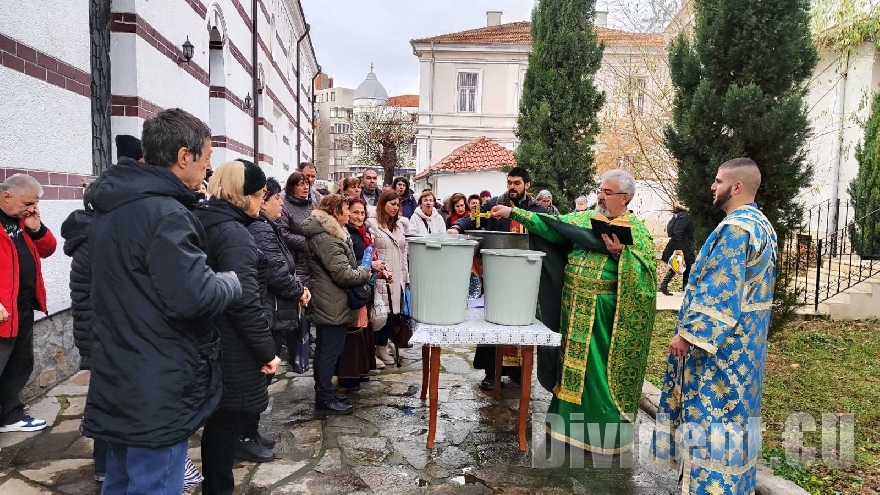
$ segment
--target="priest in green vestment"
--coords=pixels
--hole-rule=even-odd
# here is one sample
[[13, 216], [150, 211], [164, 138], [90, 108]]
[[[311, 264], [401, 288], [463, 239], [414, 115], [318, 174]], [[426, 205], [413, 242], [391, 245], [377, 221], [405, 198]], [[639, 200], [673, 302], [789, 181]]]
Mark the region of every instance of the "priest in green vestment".
[[[532, 246], [547, 251], [549, 264], [543, 274], [539, 297], [539, 311], [545, 324], [562, 333], [562, 345], [556, 362], [542, 360], [539, 348], [538, 377], [547, 376], [548, 367], [555, 381], [546, 428], [551, 437], [592, 452], [612, 455], [632, 448], [635, 421], [638, 410], [656, 309], [656, 254], [652, 238], [644, 223], [627, 209], [635, 193], [635, 179], [623, 170], [612, 170], [602, 175], [596, 209], [557, 216], [531, 212], [505, 206], [495, 206], [491, 211], [496, 218], [509, 217], [525, 226], [533, 236], [542, 238]], [[624, 246], [616, 236], [595, 236], [590, 221], [599, 213], [617, 224], [630, 226], [634, 244]], [[553, 255], [562, 252], [568, 258], [558, 266], [562, 276], [554, 275]]]

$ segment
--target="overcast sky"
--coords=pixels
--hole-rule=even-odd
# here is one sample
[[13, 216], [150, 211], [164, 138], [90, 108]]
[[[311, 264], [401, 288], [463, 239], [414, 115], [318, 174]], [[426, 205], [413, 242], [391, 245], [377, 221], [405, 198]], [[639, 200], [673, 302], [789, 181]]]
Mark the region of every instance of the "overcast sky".
[[374, 63], [377, 77], [391, 97], [402, 94], [418, 94], [419, 70], [417, 59], [412, 53], [409, 40], [423, 38], [486, 26], [486, 11], [503, 11], [502, 23], [529, 20], [534, 0], [332, 0], [301, 0], [307, 21], [311, 26], [311, 35], [318, 61], [325, 73], [334, 78], [334, 85], [338, 87], [356, 88], [369, 72], [370, 62]]

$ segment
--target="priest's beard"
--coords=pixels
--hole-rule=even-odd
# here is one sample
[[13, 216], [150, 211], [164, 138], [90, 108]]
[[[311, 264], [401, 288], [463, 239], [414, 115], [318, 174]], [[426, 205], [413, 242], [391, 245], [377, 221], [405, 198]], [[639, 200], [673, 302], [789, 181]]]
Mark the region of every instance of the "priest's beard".
[[713, 201], [714, 206], [724, 209], [724, 207], [728, 202], [731, 198], [732, 186], [731, 186], [726, 190], [715, 190], [714, 203]]
[[611, 217], [611, 215], [609, 211], [602, 202], [600, 202], [595, 206], [595, 210], [599, 213], [609, 218]]

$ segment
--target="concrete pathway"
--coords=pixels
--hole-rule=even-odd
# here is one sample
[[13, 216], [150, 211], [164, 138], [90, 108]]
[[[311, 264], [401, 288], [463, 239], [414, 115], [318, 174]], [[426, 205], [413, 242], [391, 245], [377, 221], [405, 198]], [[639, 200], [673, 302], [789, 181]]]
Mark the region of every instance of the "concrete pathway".
[[670, 297], [659, 292], [657, 294], [657, 311], [674, 311], [678, 312], [683, 302], [684, 293], [680, 291], [676, 292], [672, 292]]
[[[620, 457], [609, 467], [594, 468], [589, 457], [584, 460], [585, 468], [571, 468], [572, 453], [563, 467], [533, 469], [532, 454], [518, 452], [516, 434], [518, 387], [506, 387], [500, 404], [476, 387], [482, 373], [471, 368], [472, 348], [461, 347], [444, 350], [439, 392], [440, 404], [436, 447], [431, 452], [425, 448], [428, 406], [418, 398], [421, 381], [420, 348], [404, 350], [404, 368], [382, 372], [351, 397], [356, 410], [352, 416], [320, 418], [313, 415], [313, 377], [283, 372], [270, 387], [270, 407], [263, 415], [261, 430], [278, 441], [275, 461], [265, 464], [239, 463], [234, 470], [238, 494], [347, 493], [561, 493], [658, 494], [675, 493], [677, 475], [640, 458], [648, 439], [641, 437], [630, 468], [620, 468]], [[0, 493], [29, 494], [47, 493], [98, 494], [101, 486], [93, 480], [92, 441], [80, 435], [79, 430], [89, 373], [81, 373], [56, 388], [29, 409], [33, 416], [49, 420], [52, 426], [43, 432], [26, 434], [0, 434]], [[531, 412], [540, 422], [551, 398], [534, 379]], [[190, 456], [200, 465], [199, 433], [190, 440]], [[653, 419], [640, 413], [638, 427], [650, 427]]]

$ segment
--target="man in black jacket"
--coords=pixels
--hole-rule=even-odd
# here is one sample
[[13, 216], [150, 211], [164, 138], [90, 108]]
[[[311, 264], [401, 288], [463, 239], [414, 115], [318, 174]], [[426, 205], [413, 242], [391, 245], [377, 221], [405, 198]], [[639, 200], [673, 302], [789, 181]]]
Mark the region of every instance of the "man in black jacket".
[[144, 122], [142, 140], [145, 164], [125, 157], [102, 174], [94, 185], [93, 204], [96, 211], [89, 235], [91, 274], [91, 298], [95, 315], [91, 379], [83, 422], [84, 435], [110, 443], [104, 493], [182, 494], [188, 438], [201, 426], [217, 406], [223, 393], [219, 365], [220, 341], [210, 322], [241, 294], [241, 287], [235, 274], [215, 274], [206, 264], [204, 230], [189, 210], [197, 203], [193, 192], [204, 179], [210, 163], [211, 130], [197, 118], [179, 109], [170, 109]]
[[[507, 191], [500, 196], [494, 197], [482, 204], [481, 209], [482, 214], [491, 211], [494, 206], [499, 205], [513, 206], [533, 212], [547, 213], [546, 209], [527, 192], [530, 186], [530, 173], [522, 167], [515, 167], [508, 172], [507, 179]], [[485, 370], [485, 376], [480, 384], [481, 390], [494, 390], [495, 364], [495, 356], [496, 348], [492, 346], [478, 346], [473, 363], [475, 368]], [[490, 218], [481, 220], [481, 227], [489, 231], [514, 232], [524, 233], [524, 229], [516, 222], [508, 218]], [[520, 362], [520, 356], [517, 350], [517, 355], [505, 356], [504, 361], [512, 364], [503, 366], [503, 375], [511, 377], [515, 381], [520, 381], [521, 367], [512, 363]], [[456, 221], [447, 232], [451, 234], [461, 234], [468, 230], [476, 229], [476, 223], [468, 215]]]

